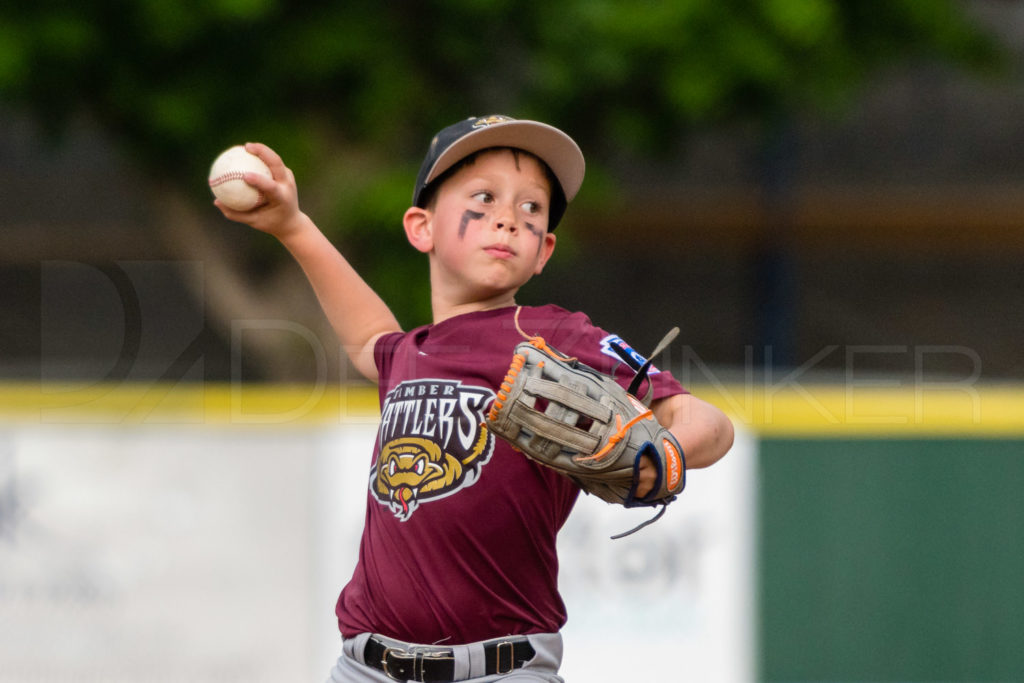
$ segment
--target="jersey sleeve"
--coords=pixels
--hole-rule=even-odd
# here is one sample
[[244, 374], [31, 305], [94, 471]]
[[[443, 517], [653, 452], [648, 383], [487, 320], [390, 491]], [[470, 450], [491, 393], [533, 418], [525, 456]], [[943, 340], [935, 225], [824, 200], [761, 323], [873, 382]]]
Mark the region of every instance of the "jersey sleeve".
[[380, 379], [390, 376], [395, 350], [405, 335], [403, 332], [392, 332], [380, 336], [374, 346], [374, 359]]
[[[557, 333], [550, 339], [550, 343], [561, 352], [575, 357], [588, 366], [615, 377], [620, 385], [627, 389], [637, 372], [647, 359], [620, 336], [595, 326], [584, 313], [570, 313], [556, 326]], [[640, 397], [645, 396], [649, 386], [653, 388], [652, 401], [679, 394], [689, 393], [669, 371], [661, 368], [654, 362], [648, 372], [648, 378], [642, 383], [637, 392]]]

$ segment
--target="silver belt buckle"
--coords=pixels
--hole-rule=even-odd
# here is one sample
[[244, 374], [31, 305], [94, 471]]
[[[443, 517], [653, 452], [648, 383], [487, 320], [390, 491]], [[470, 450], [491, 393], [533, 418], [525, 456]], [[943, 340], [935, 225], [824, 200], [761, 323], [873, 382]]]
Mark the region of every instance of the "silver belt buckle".
[[403, 679], [390, 672], [388, 665], [389, 657], [393, 655], [400, 658], [408, 658], [409, 653], [401, 649], [386, 647], [381, 658], [381, 667], [386, 676], [390, 679], [398, 681], [402, 681]]
[[[410, 651], [397, 648], [386, 647], [381, 660], [381, 667], [386, 676], [391, 680], [402, 681], [411, 680], [404, 674], [409, 673], [414, 681], [422, 681], [426, 677], [423, 665], [426, 661], [455, 660], [450, 650], [443, 650], [439, 651], [426, 648], [419, 650]], [[407, 663], [412, 662], [412, 672], [405, 672], [400, 676], [390, 672], [388, 664], [389, 656]]]

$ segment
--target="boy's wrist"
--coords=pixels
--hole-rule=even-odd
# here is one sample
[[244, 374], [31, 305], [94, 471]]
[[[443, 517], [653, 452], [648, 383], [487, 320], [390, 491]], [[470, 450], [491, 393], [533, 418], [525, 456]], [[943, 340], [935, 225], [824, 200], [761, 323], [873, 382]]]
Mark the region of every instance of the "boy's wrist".
[[318, 228], [308, 216], [301, 211], [297, 211], [287, 220], [283, 222], [280, 229], [275, 234], [278, 240], [286, 247], [297, 240], [301, 240], [307, 234], [319, 232]]

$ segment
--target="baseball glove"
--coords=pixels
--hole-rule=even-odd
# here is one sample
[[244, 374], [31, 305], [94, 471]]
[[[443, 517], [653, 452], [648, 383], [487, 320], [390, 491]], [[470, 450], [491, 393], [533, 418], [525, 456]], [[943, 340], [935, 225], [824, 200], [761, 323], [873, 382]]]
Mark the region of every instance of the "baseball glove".
[[[658, 423], [651, 410], [612, 378], [572, 358], [565, 357], [538, 336], [517, 344], [510, 368], [487, 417], [487, 428], [533, 460], [554, 469], [576, 481], [584, 491], [610, 502], [630, 507], [662, 505], [662, 509], [655, 518], [628, 533], [656, 520], [685, 487], [685, 463], [683, 451], [674, 436]], [[635, 495], [641, 457], [648, 455], [657, 469], [657, 481], [651, 491], [641, 499]], [[630, 388], [634, 391], [640, 384], [650, 362], [640, 369]], [[673, 330], [651, 357], [657, 354], [679, 330]]]

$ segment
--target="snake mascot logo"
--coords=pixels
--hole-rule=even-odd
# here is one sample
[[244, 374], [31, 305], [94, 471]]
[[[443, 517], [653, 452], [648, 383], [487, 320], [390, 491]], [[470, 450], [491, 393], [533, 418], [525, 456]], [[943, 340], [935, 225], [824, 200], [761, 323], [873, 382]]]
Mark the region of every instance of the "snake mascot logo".
[[376, 499], [402, 521], [408, 520], [421, 503], [447, 496], [475, 483], [493, 451], [494, 439], [483, 425], [484, 408], [495, 394], [484, 387], [466, 386], [460, 382], [434, 379], [403, 382], [389, 392], [383, 405], [378, 436], [379, 453], [371, 473], [370, 488]]

